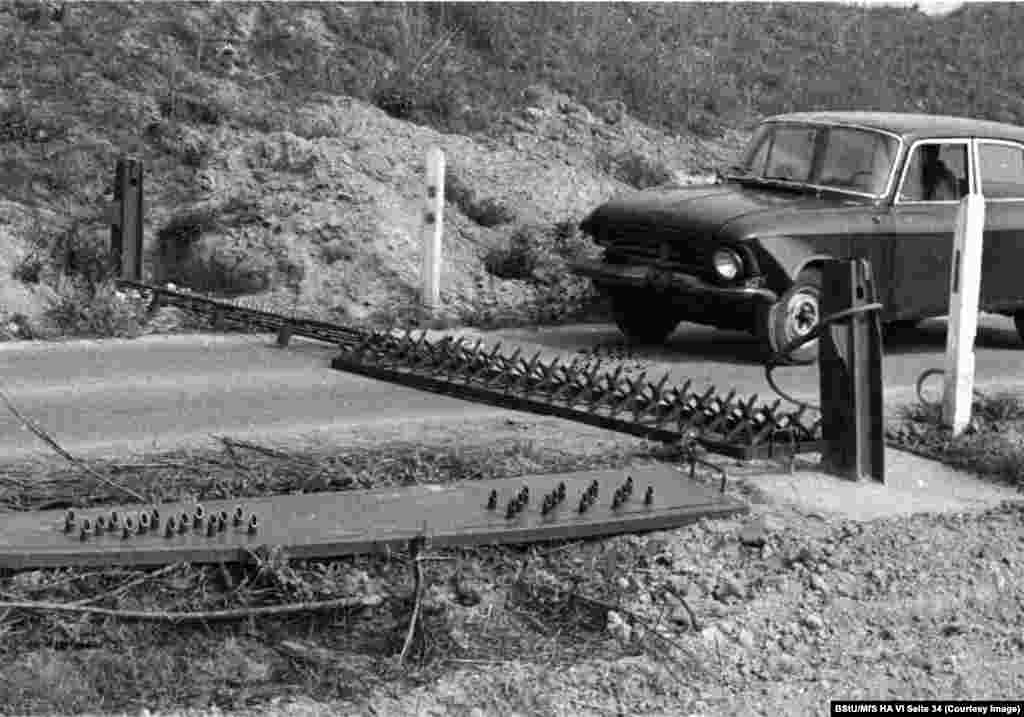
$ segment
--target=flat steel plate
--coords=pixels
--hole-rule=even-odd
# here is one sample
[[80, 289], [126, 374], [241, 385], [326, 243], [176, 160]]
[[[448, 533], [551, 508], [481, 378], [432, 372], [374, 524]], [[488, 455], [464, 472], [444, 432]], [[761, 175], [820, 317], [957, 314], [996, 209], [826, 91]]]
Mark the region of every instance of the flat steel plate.
[[[94, 523], [98, 516], [138, 514], [141, 505], [76, 510], [76, 526], [65, 533], [65, 511], [6, 514], [0, 526], [0, 567], [14, 569], [79, 565], [160, 565], [183, 561], [198, 563], [247, 561], [257, 546], [281, 546], [291, 558], [316, 558], [404, 549], [409, 541], [424, 536], [432, 546], [474, 545], [568, 539], [675, 528], [705, 517], [718, 517], [747, 511], [747, 506], [693, 481], [674, 467], [660, 465], [614, 470], [589, 471], [516, 478], [357, 491], [285, 495], [238, 501], [212, 501], [201, 506], [207, 515], [224, 510], [231, 516], [239, 504], [244, 512], [243, 524], [235, 527], [229, 519], [226, 529], [209, 537], [202, 527], [164, 537], [166, 517], [194, 513], [195, 504], [170, 503], [157, 506], [161, 516], [160, 529], [124, 538], [119, 531], [81, 537], [79, 528], [86, 517]], [[565, 483], [565, 500], [545, 516], [540, 513], [545, 495], [556, 489], [560, 481]], [[507, 504], [526, 485], [530, 494], [528, 505], [512, 519], [506, 519]], [[630, 475], [634, 486], [630, 500], [615, 510], [611, 508], [612, 496]], [[598, 497], [584, 514], [577, 512], [581, 497], [594, 480], [598, 483]], [[253, 535], [245, 528], [251, 514], [256, 516], [258, 527]], [[492, 490], [497, 492], [497, 507], [491, 511], [486, 506]], [[653, 501], [645, 506], [646, 487], [653, 487]]]

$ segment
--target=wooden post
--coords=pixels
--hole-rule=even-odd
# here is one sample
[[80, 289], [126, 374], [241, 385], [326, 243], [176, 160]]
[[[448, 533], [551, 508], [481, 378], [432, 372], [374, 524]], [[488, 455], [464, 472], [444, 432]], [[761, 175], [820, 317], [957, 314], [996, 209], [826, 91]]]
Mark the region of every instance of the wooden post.
[[422, 235], [422, 301], [424, 306], [432, 313], [440, 306], [440, 279], [442, 252], [445, 158], [439, 147], [432, 147], [428, 152], [426, 158], [426, 197]]
[[110, 209], [111, 239], [111, 258], [120, 278], [135, 281], [142, 281], [142, 258], [143, 238], [142, 223], [143, 215], [142, 164], [140, 160], [133, 158], [120, 158], [117, 163], [114, 186], [114, 199]]
[[984, 197], [979, 194], [969, 194], [962, 200], [957, 214], [952, 256], [950, 280], [950, 299], [945, 367], [945, 378], [942, 415], [944, 423], [951, 427], [954, 435], [961, 433], [970, 423], [974, 381], [974, 343], [976, 335], [979, 303], [985, 210]]

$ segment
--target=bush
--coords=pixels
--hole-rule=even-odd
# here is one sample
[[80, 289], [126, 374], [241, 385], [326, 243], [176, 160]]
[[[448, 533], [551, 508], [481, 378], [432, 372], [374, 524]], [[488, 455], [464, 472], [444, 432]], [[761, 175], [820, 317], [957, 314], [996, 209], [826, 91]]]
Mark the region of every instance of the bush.
[[491, 249], [485, 256], [483, 261], [485, 270], [498, 278], [510, 280], [530, 280], [536, 278], [536, 272], [541, 266], [546, 254], [533, 232], [525, 228], [520, 228], [512, 234], [506, 245]]
[[445, 200], [454, 205], [470, 220], [483, 227], [493, 227], [511, 223], [516, 220], [516, 213], [500, 201], [494, 198], [478, 199], [474, 190], [464, 182], [456, 171], [449, 170], [445, 174]]
[[551, 226], [530, 224], [522, 225], [513, 231], [506, 244], [491, 249], [483, 259], [485, 270], [498, 278], [507, 279], [528, 280], [547, 285], [557, 284], [565, 278], [567, 262], [595, 256], [600, 250], [588, 237], [578, 230], [577, 223], [570, 221], [564, 221]]
[[249, 248], [233, 245], [224, 237], [213, 237], [202, 241], [191, 251], [186, 259], [176, 265], [167, 267], [167, 279], [199, 291], [234, 295], [259, 292], [270, 288], [275, 271], [275, 264], [270, 258], [255, 253]]
[[638, 189], [645, 189], [662, 185], [669, 182], [673, 179], [673, 174], [670, 169], [660, 162], [652, 159], [632, 149], [628, 149], [617, 153], [605, 152], [597, 154], [597, 166], [599, 170], [626, 184]]
[[55, 284], [62, 279], [91, 289], [116, 277], [118, 269], [112, 262], [108, 238], [102, 230], [91, 230], [85, 222], [74, 222], [67, 230], [55, 233], [41, 233], [37, 235], [27, 255], [12, 268], [12, 278], [28, 283], [38, 284], [44, 281]]
[[217, 214], [212, 208], [202, 208], [190, 210], [174, 216], [162, 227], [157, 231], [156, 238], [159, 247], [167, 246], [177, 249], [191, 246], [201, 238], [204, 233], [214, 231], [220, 228], [220, 224], [217, 218]]
[[321, 254], [323, 259], [329, 266], [339, 261], [352, 261], [354, 257], [354, 253], [353, 248], [350, 242], [340, 239], [334, 239], [321, 246]]
[[192, 210], [175, 216], [157, 232], [157, 282], [169, 281], [201, 291], [235, 295], [265, 291], [279, 282], [295, 287], [305, 276], [305, 266], [290, 253], [290, 248], [283, 240], [258, 231], [246, 231], [245, 227], [262, 222], [256, 205], [244, 199], [234, 199], [217, 208], [207, 207]]
[[145, 321], [146, 308], [144, 303], [118, 291], [113, 281], [107, 281], [91, 289], [73, 282], [65, 281], [58, 284], [56, 296], [44, 313], [44, 318], [49, 322], [63, 335], [78, 337], [136, 337]]

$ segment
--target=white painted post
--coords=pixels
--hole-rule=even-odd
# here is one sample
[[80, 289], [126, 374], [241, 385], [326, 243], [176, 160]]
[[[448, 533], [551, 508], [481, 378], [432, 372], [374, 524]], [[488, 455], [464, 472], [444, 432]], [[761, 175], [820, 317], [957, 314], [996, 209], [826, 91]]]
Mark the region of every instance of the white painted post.
[[426, 197], [422, 235], [423, 256], [422, 260], [422, 301], [424, 306], [433, 313], [440, 306], [440, 276], [442, 256], [445, 156], [439, 147], [431, 147], [426, 156]]
[[961, 201], [956, 220], [950, 278], [950, 300], [945, 368], [945, 378], [942, 415], [944, 424], [951, 427], [954, 435], [960, 434], [970, 423], [974, 381], [974, 344], [977, 328], [985, 215], [985, 203], [982, 194], [969, 194]]

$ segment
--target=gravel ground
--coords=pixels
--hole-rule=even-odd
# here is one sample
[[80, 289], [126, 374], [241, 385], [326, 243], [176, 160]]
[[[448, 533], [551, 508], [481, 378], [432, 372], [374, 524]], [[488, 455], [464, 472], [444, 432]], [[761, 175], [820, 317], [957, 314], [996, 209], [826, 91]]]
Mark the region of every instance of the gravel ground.
[[[464, 645], [437, 669], [376, 687], [348, 703], [296, 698], [229, 713], [233, 715], [739, 715], [826, 715], [830, 698], [1009, 699], [1024, 696], [1024, 608], [1020, 586], [1024, 571], [1024, 503], [1009, 501], [981, 511], [916, 514], [861, 520], [803, 509], [757, 490], [755, 477], [731, 483], [729, 491], [751, 502], [752, 512], [743, 518], [702, 522], [681, 530], [584, 543], [562, 550], [523, 553], [517, 563], [517, 577], [532, 588], [526, 597], [511, 588], [507, 570], [482, 562], [467, 566], [483, 599], [465, 606], [438, 573], [424, 603], [425, 612], [438, 617], [433, 626]], [[488, 638], [491, 612], [502, 609], [531, 615], [522, 630], [535, 633], [536, 651], [507, 658], [475, 658]], [[597, 596], [614, 610], [597, 610], [601, 625], [586, 627], [578, 616], [551, 610], [573, 584], [584, 594]], [[567, 660], [551, 654], [559, 634], [576, 630], [586, 644], [586, 653]], [[206, 710], [165, 713], [196, 716], [228, 713]]]

